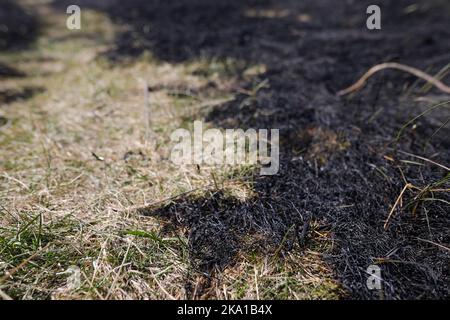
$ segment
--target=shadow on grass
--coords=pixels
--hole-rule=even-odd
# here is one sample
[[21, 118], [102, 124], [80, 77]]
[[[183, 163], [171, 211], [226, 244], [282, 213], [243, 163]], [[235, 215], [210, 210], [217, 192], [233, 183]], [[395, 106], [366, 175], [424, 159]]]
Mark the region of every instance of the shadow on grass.
[[25, 87], [18, 90], [0, 90], [0, 103], [5, 104], [9, 104], [17, 101], [26, 100], [31, 98], [37, 94], [41, 93], [45, 91], [45, 89], [41, 87]]
[[[33, 42], [37, 35], [38, 29], [38, 21], [34, 16], [14, 1], [5, 0], [0, 2], [0, 52], [17, 52], [25, 49]], [[6, 104], [14, 102], [18, 100], [24, 100], [30, 98], [36, 94], [42, 92], [44, 88], [38, 87], [27, 87], [16, 90], [0, 89], [0, 104]], [[24, 78], [26, 74], [9, 64], [0, 61], [0, 80], [11, 78]]]
[[25, 77], [25, 73], [22, 72], [6, 64], [2, 63], [0, 63], [0, 79], [3, 78], [20, 78]]

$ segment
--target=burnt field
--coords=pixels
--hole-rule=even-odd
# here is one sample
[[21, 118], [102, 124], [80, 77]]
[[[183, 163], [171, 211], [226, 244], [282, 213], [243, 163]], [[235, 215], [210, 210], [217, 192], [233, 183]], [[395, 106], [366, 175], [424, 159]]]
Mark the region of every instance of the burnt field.
[[[24, 1], [0, 3], [0, 16], [9, 16], [0, 32], [0, 171], [0, 215], [0, 290], [11, 298], [141, 298], [212, 299], [216, 298], [315, 299], [444, 299], [450, 298], [450, 144], [449, 119], [450, 95], [411, 74], [389, 68], [371, 76], [363, 88], [344, 96], [337, 95], [377, 63], [396, 62], [419, 69], [445, 83], [450, 83], [450, 6], [447, 1], [381, 1], [382, 30], [366, 29], [368, 1], [276, 1], [264, 0], [216, 1], [198, 0], [158, 1], [154, 0], [104, 1], [77, 0], [40, 4]], [[280, 171], [273, 176], [261, 176], [254, 167], [215, 168], [199, 166], [181, 168], [168, 164], [167, 149], [170, 132], [179, 127], [191, 128], [193, 120], [201, 120], [214, 129], [280, 129]], [[80, 32], [65, 29], [65, 8], [71, 4], [79, 5], [84, 15]], [[142, 107], [142, 87], [136, 79], [145, 79], [151, 112], [151, 140], [145, 138]], [[65, 287], [65, 276], [57, 275], [73, 264], [81, 269], [81, 284], [75, 289]], [[382, 282], [380, 291], [367, 288], [368, 266], [380, 266]], [[17, 277], [1, 276], [14, 269]], [[33, 263], [20, 264], [31, 256]], [[12, 24], [21, 20], [20, 28]]]

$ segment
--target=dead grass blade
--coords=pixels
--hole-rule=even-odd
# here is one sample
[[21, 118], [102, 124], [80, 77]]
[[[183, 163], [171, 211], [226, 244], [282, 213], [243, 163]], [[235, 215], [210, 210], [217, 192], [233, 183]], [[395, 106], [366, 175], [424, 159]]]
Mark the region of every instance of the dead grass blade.
[[390, 62], [392, 63], [384, 63], [376, 65], [371, 68], [355, 83], [349, 87], [338, 92], [337, 95], [342, 96], [360, 90], [364, 86], [368, 79], [376, 73], [382, 70], [389, 69], [395, 69], [403, 71], [411, 74], [426, 81], [436, 87], [441, 91], [445, 93], [450, 94], [450, 87], [445, 84], [432, 76], [418, 69], [398, 63]]
[[450, 252], [450, 248], [441, 244], [428, 240], [419, 238], [416, 239], [419, 240], [419, 241], [429, 243], [434, 245], [442, 249], [446, 250]]
[[385, 231], [387, 229], [388, 225], [390, 219], [393, 214], [394, 211], [400, 202], [403, 196], [404, 192], [408, 189], [412, 187], [413, 186], [409, 183], [407, 183], [402, 190], [397, 198], [397, 199], [392, 208], [388, 216], [388, 217], [385, 222], [384, 227]]

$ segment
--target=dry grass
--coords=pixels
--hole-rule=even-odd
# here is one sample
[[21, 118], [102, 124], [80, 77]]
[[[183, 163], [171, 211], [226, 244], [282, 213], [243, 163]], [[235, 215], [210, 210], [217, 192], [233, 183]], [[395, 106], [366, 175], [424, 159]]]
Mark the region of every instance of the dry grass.
[[[83, 10], [83, 30], [71, 32], [65, 28], [65, 14], [35, 1], [24, 4], [46, 20], [43, 29], [33, 46], [25, 51], [0, 53], [0, 60], [26, 73], [26, 77], [0, 79], [2, 90], [30, 93], [7, 103], [0, 110], [1, 123], [0, 132], [0, 291], [4, 298], [25, 299], [101, 299], [258, 298], [291, 299], [338, 298], [342, 293], [321, 256], [332, 249], [332, 243], [327, 234], [317, 232], [309, 249], [298, 253], [285, 253], [281, 250], [269, 255], [241, 252], [234, 263], [208, 277], [192, 265], [185, 232], [178, 230], [163, 232], [164, 222], [157, 218], [139, 216], [132, 208], [159, 201], [193, 189], [202, 195], [217, 187], [210, 176], [213, 169], [176, 168], [167, 161], [169, 136], [173, 129], [189, 125], [201, 110], [229, 98], [222, 89], [232, 85], [234, 77], [226, 72], [238, 61], [197, 61], [175, 65], [159, 62], [147, 54], [134, 61], [117, 65], [97, 56], [111, 47], [116, 27], [101, 13]], [[252, 196], [252, 190], [242, 177], [246, 172], [245, 168], [238, 168], [238, 174], [230, 181], [227, 167], [213, 171], [230, 198], [240, 199]], [[145, 106], [143, 99], [143, 82], [147, 82], [151, 89], [149, 100], [152, 134], [146, 139]], [[63, 272], [73, 265], [81, 269], [81, 285], [77, 288], [70, 288], [65, 284], [69, 275]], [[209, 80], [215, 82], [217, 89], [201, 94], [189, 94], [208, 85]], [[251, 78], [263, 66], [254, 66], [246, 74]]]

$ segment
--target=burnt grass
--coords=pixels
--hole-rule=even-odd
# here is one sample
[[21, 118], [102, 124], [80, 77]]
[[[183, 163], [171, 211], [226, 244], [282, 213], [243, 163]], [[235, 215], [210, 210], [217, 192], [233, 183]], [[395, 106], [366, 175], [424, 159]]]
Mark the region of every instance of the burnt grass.
[[[26, 48], [31, 44], [36, 37], [39, 28], [37, 19], [30, 13], [26, 12], [24, 8], [9, 0], [2, 0], [0, 3], [0, 52], [17, 52]], [[20, 92], [9, 90], [4, 90], [0, 87], [0, 104], [6, 104], [21, 99], [26, 99], [38, 92], [41, 88], [26, 88]], [[3, 78], [20, 78], [25, 76], [24, 72], [18, 70], [13, 66], [4, 63], [0, 60], [0, 80]]]
[[[399, 140], [395, 139], [401, 127], [430, 104], [414, 101], [420, 93], [413, 76], [393, 71], [386, 71], [373, 77], [363, 90], [349, 97], [337, 97], [336, 92], [352, 83], [370, 67], [381, 62], [394, 61], [414, 66], [434, 74], [450, 61], [450, 6], [444, 1], [378, 1], [382, 10], [382, 30], [370, 31], [365, 28], [367, 1], [269, 1], [233, 0], [229, 1], [183, 0], [173, 1], [131, 0], [126, 2], [110, 1], [97, 5], [90, 1], [79, 1], [80, 6], [90, 6], [108, 13], [116, 24], [126, 23], [133, 28], [117, 36], [115, 48], [106, 54], [115, 64], [138, 57], [147, 50], [162, 61], [177, 63], [204, 58], [236, 59], [248, 66], [259, 63], [267, 65], [267, 70], [250, 83], [237, 71], [236, 88], [252, 88], [266, 79], [268, 84], [252, 97], [239, 93], [235, 99], [197, 116], [219, 128], [280, 128], [281, 167], [278, 175], [249, 177], [257, 196], [247, 201], [232, 200], [219, 190], [202, 197], [185, 196], [157, 208], [142, 208], [141, 213], [163, 218], [173, 228], [187, 231], [193, 267], [208, 272], [234, 264], [239, 252], [258, 249], [261, 253], [271, 254], [282, 244], [282, 251], [306, 249], [313, 234], [312, 227], [331, 231], [335, 245], [333, 252], [323, 256], [351, 299], [379, 299], [379, 293], [366, 288], [366, 268], [377, 261], [382, 269], [384, 299], [450, 298], [450, 252], [422, 239], [442, 244], [450, 244], [449, 192], [433, 194], [444, 201], [426, 201], [415, 198], [420, 191], [408, 189], [390, 221], [387, 231], [382, 226], [406, 181], [422, 189], [449, 176], [445, 169], [409, 156], [402, 152], [424, 156], [444, 165], [450, 161], [449, 129], [445, 128], [429, 139], [449, 114], [442, 108], [408, 126]], [[259, 16], [245, 15], [248, 9], [259, 10], [275, 9], [286, 14]], [[432, 89], [427, 94], [442, 102], [450, 98]], [[421, 10], [404, 10], [416, 2]], [[433, 198], [428, 191], [422, 198]], [[419, 161], [422, 165], [400, 160]], [[448, 181], [439, 188], [449, 188]]]
[[[24, 8], [13, 1], [7, 0], [2, 0], [0, 3], [0, 51], [22, 49], [28, 45], [36, 37], [38, 29], [38, 23], [36, 18], [31, 13], [27, 12]], [[0, 64], [0, 76], [3, 70], [2, 66]]]

